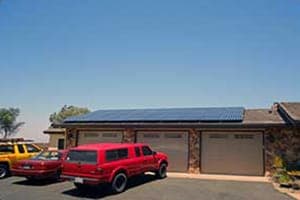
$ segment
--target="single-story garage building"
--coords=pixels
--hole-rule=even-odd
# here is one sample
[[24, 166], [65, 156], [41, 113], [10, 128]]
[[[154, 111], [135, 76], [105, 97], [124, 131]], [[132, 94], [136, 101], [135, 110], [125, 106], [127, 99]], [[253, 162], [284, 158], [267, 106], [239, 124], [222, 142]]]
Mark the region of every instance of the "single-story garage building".
[[57, 148], [59, 150], [64, 149], [66, 148], [65, 144], [66, 130], [62, 128], [56, 128], [50, 127], [46, 130], [42, 132], [45, 132], [43, 133], [49, 135], [49, 140], [48, 147], [53, 148]]
[[150, 144], [155, 151], [161, 151], [169, 154], [169, 171], [215, 174], [254, 175], [262, 176], [272, 171], [274, 156], [279, 156], [285, 159], [300, 159], [300, 103], [275, 103], [271, 109], [245, 109], [241, 107], [215, 108], [185, 108], [151, 109], [109, 110], [100, 110], [84, 115], [68, 118], [61, 124], [53, 126], [66, 129], [66, 146], [69, 147], [88, 143], [111, 142], [141, 142]]

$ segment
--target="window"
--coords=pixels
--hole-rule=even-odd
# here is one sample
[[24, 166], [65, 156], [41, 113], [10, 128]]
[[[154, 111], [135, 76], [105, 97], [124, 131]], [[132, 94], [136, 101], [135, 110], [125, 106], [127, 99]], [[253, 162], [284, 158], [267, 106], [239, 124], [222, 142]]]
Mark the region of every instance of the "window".
[[227, 139], [228, 137], [228, 135], [226, 134], [210, 134], [209, 137], [211, 139]]
[[71, 150], [68, 154], [67, 158], [66, 160], [70, 162], [76, 162], [92, 164], [96, 164], [97, 162], [97, 152], [95, 151], [87, 151]]
[[145, 137], [143, 138], [158, 138], [161, 136], [159, 134], [155, 133], [146, 133], [142, 135]]
[[118, 149], [114, 150], [110, 150], [106, 151], [106, 160], [109, 161], [113, 161], [117, 160], [124, 159], [128, 158], [128, 149]]
[[175, 139], [178, 138], [182, 138], [182, 134], [178, 133], [167, 133], [163, 136], [165, 136], [165, 138], [171, 138]]
[[25, 153], [25, 150], [22, 144], [19, 144], [17, 145], [19, 153]]
[[27, 152], [30, 153], [40, 152], [40, 150], [33, 145], [31, 144], [25, 144], [25, 145], [27, 148]]
[[0, 145], [0, 153], [14, 153], [14, 149], [13, 145]]
[[108, 137], [113, 138], [117, 137], [117, 133], [103, 133], [102, 136], [104, 137]]
[[106, 160], [109, 161], [117, 160], [118, 158], [118, 154], [117, 150], [108, 150], [110, 151], [106, 151]]
[[84, 133], [84, 137], [87, 138], [95, 138], [99, 137], [99, 134], [97, 133], [90, 132], [92, 133]]
[[135, 153], [136, 157], [140, 157], [141, 156], [140, 149], [139, 147], [135, 147]]
[[142, 149], [143, 155], [146, 156], [154, 154], [153, 153], [151, 149], [147, 146], [143, 146]]
[[236, 134], [234, 135], [235, 139], [253, 139], [254, 137], [254, 135], [248, 134]]

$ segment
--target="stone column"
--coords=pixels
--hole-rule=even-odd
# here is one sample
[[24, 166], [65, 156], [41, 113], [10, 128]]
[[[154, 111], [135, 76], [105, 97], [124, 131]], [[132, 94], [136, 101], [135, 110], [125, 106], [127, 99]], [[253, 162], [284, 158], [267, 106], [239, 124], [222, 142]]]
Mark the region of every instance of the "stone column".
[[200, 136], [198, 132], [194, 129], [191, 129], [189, 132], [189, 169], [189, 173], [200, 173]]
[[274, 164], [275, 157], [279, 157], [283, 159], [285, 161], [291, 161], [299, 159], [300, 155], [300, 131], [296, 129], [290, 128], [277, 129], [275, 128], [270, 128], [265, 131], [265, 166], [266, 175], [271, 175], [274, 171]]
[[75, 147], [76, 145], [77, 134], [76, 129], [71, 129], [67, 128], [66, 131], [66, 148], [68, 148]]
[[123, 134], [123, 142], [126, 143], [134, 143], [135, 141], [135, 131], [132, 129], [125, 129], [124, 133]]

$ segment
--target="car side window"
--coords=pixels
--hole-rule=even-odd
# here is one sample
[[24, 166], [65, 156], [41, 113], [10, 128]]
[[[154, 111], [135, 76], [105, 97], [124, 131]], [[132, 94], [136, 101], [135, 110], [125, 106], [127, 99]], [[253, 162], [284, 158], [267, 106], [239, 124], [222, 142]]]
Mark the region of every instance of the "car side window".
[[141, 156], [140, 149], [139, 147], [135, 147], [135, 153], [136, 157], [140, 157]]
[[153, 153], [151, 149], [147, 146], [143, 146], [142, 149], [143, 155], [146, 156], [154, 154]]
[[107, 161], [113, 161], [117, 160], [124, 159], [128, 158], [128, 149], [126, 148], [127, 149], [122, 149], [108, 150], [106, 151], [105, 156]]
[[29, 153], [33, 153], [40, 152], [40, 150], [31, 144], [26, 144], [28, 154]]
[[25, 150], [22, 144], [19, 144], [17, 145], [19, 153], [25, 153]]
[[0, 145], [0, 153], [14, 153], [14, 146], [12, 145]]

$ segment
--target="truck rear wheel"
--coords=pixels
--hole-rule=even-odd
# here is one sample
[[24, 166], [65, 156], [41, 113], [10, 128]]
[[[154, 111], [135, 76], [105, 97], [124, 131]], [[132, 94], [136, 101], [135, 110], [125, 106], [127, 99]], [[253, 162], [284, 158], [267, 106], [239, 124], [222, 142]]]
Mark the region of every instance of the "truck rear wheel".
[[123, 192], [126, 188], [127, 184], [127, 178], [126, 174], [121, 172], [122, 173], [118, 173], [114, 178], [111, 184], [111, 188], [114, 193], [119, 193]]
[[9, 174], [9, 170], [7, 165], [5, 164], [0, 164], [0, 179], [4, 178], [5, 177]]

